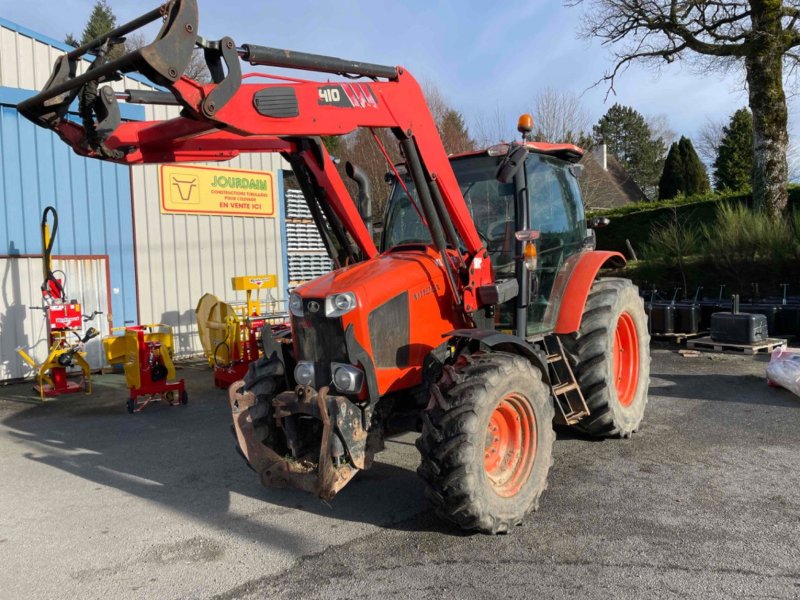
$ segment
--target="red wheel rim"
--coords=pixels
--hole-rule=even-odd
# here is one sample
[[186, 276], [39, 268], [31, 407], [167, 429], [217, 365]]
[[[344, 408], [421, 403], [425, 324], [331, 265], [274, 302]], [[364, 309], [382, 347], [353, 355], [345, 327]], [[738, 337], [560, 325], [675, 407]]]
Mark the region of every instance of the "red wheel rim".
[[618, 401], [624, 407], [628, 407], [633, 403], [638, 385], [639, 367], [639, 353], [638, 338], [635, 323], [631, 315], [623, 311], [618, 320], [614, 336], [613, 353], [613, 368]]
[[493, 412], [490, 418], [486, 435], [484, 461], [485, 471], [494, 491], [500, 496], [508, 498], [517, 494], [528, 478], [532, 469], [536, 452], [536, 418], [528, 400], [513, 392], [502, 399]]

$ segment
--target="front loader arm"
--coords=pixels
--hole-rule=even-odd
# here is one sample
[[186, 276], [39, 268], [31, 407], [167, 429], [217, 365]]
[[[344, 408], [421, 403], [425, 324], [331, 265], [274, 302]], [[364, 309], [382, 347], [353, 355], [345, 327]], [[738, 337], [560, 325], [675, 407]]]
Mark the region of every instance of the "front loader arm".
[[[491, 265], [456, 180], [420, 86], [404, 68], [370, 64], [251, 45], [238, 48], [230, 37], [211, 42], [197, 35], [197, 0], [171, 0], [167, 4], [60, 58], [48, 83], [39, 94], [19, 104], [19, 110], [36, 124], [53, 129], [79, 154], [125, 164], [227, 160], [243, 152], [278, 152], [302, 161], [331, 209], [366, 257], [376, 256], [376, 248], [332, 160], [318, 140], [320, 136], [345, 135], [361, 128], [390, 128], [399, 141], [417, 187], [420, 202], [456, 300], [468, 314], [478, 309], [477, 288], [494, 282]], [[240, 59], [255, 64], [371, 78], [365, 82], [323, 82], [258, 74], [241, 75]], [[165, 121], [121, 122], [117, 100], [180, 105], [181, 116]], [[105, 58], [116, 39], [159, 17], [165, 21], [154, 43], [112, 61]], [[114, 93], [109, 86], [97, 87], [128, 72], [138, 72], [168, 91]], [[195, 46], [202, 47], [214, 82], [202, 83], [183, 75]], [[79, 59], [90, 50], [98, 56], [85, 73], [78, 74]], [[70, 103], [78, 97], [81, 122], [69, 118]], [[446, 247], [457, 248], [463, 243], [468, 256], [455, 255]], [[253, 83], [251, 77], [269, 77], [281, 81]]]

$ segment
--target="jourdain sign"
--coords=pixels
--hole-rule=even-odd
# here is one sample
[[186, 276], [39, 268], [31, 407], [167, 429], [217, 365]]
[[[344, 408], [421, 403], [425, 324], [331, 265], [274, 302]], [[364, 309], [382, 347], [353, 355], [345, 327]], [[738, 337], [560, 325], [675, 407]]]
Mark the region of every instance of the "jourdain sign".
[[273, 172], [253, 171], [194, 166], [161, 165], [160, 177], [161, 213], [170, 213], [249, 216], [254, 217], [275, 217], [275, 189]]

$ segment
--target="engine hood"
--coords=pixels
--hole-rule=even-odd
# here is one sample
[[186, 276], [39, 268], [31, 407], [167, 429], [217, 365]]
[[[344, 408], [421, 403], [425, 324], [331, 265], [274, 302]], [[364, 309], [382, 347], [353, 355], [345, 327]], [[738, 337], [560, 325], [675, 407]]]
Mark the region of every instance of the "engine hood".
[[356, 264], [333, 271], [295, 289], [294, 292], [305, 299], [316, 298], [321, 299], [333, 294], [345, 292], [355, 292], [361, 307], [374, 307], [404, 291], [419, 293], [421, 289], [440, 294], [444, 291], [441, 283], [443, 274], [438, 256], [430, 249], [392, 251]]

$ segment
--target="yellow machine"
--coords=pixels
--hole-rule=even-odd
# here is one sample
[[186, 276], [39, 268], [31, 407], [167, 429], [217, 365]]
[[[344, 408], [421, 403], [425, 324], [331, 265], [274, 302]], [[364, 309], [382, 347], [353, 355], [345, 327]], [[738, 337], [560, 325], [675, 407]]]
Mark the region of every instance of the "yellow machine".
[[[91, 394], [92, 386], [90, 366], [85, 359], [85, 352], [81, 351], [86, 342], [100, 333], [93, 328], [89, 328], [83, 338], [78, 337], [77, 341], [70, 343], [67, 336], [72, 332], [67, 330], [52, 332], [49, 353], [45, 361], [40, 364], [35, 361], [24, 348], [20, 347], [15, 350], [21, 357], [36, 373], [38, 383], [33, 387], [39, 392], [41, 401], [66, 393], [74, 393], [83, 388], [86, 394]], [[79, 367], [82, 373], [82, 383], [76, 383], [67, 379], [67, 367]]]
[[[52, 268], [52, 251], [58, 227], [58, 215], [54, 207], [48, 206], [44, 210], [40, 226], [43, 252], [43, 261], [42, 306], [32, 308], [44, 311], [48, 332], [49, 354], [42, 364], [37, 363], [24, 348], [20, 347], [16, 349], [21, 358], [36, 372], [37, 383], [34, 388], [39, 394], [41, 400], [67, 393], [74, 393], [84, 389], [87, 394], [92, 392], [90, 367], [85, 358], [84, 346], [91, 339], [99, 335], [97, 330], [91, 326], [82, 337], [79, 332], [85, 322], [102, 313], [96, 310], [89, 316], [83, 316], [81, 304], [73, 300], [68, 302], [64, 288], [63, 273], [61, 279], [57, 278]], [[81, 384], [67, 379], [67, 368], [78, 367], [82, 373]], [[52, 216], [52, 230], [48, 221], [48, 215]]]
[[[215, 374], [215, 385], [223, 389], [243, 377], [250, 363], [259, 358], [258, 338], [265, 324], [279, 328], [287, 323], [288, 316], [283, 301], [274, 299], [270, 290], [277, 288], [277, 277], [273, 275], [232, 277], [233, 291], [246, 291], [246, 302], [228, 303], [209, 293], [202, 296], [195, 310], [199, 334], [204, 353]], [[260, 290], [267, 290], [267, 299], [259, 299]]]
[[[103, 338], [103, 345], [107, 362], [112, 365], [122, 365], [130, 392], [130, 397], [127, 402], [128, 413], [140, 412], [151, 402], [164, 399], [171, 404], [187, 404], [188, 398], [183, 379], [175, 381], [176, 373], [172, 357], [174, 349], [174, 341], [171, 327], [163, 324], [147, 324], [112, 329], [112, 336]], [[123, 335], [113, 335], [121, 331]]]

